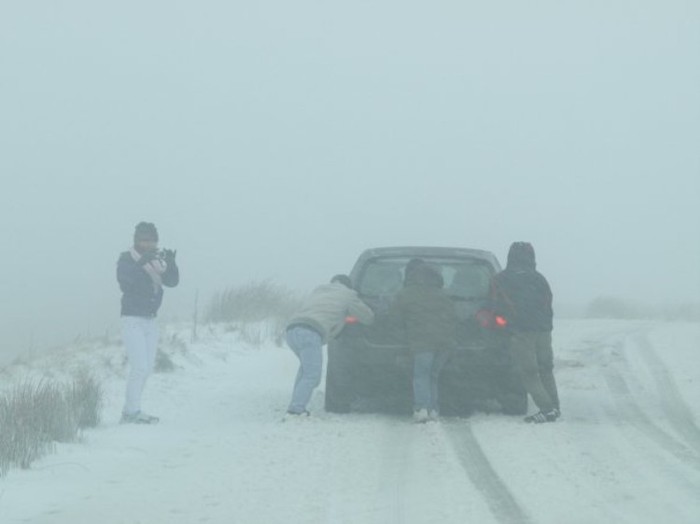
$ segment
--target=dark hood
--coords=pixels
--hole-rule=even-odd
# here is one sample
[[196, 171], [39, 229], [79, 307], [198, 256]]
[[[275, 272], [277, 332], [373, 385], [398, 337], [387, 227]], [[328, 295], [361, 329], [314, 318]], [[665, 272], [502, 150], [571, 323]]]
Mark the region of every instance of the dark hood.
[[514, 270], [530, 270], [534, 271], [536, 268], [536, 262], [534, 249], [530, 243], [526, 242], [514, 242], [510, 247], [507, 260], [507, 269]]
[[420, 285], [438, 288], [442, 288], [444, 284], [443, 276], [433, 267], [426, 263], [422, 263], [417, 265], [407, 274], [406, 278], [405, 285]]

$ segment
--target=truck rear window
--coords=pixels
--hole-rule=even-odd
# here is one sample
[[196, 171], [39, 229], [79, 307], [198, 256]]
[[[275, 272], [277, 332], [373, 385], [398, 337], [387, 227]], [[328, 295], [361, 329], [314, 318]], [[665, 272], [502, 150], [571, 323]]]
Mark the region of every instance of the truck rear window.
[[[442, 275], [446, 292], [456, 299], [468, 300], [476, 298], [484, 298], [488, 296], [490, 280], [495, 270], [487, 263], [481, 260], [474, 259], [424, 258], [425, 262], [431, 265]], [[364, 296], [371, 297], [390, 297], [395, 295], [403, 286], [406, 265], [410, 259], [397, 257], [384, 257], [370, 260], [365, 265], [359, 276], [357, 287], [359, 293]]]

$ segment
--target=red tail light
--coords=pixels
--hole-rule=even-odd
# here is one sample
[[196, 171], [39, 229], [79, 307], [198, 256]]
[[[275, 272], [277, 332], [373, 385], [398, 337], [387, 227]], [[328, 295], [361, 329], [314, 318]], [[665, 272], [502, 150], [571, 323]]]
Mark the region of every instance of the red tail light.
[[356, 324], [359, 322], [357, 317], [353, 316], [346, 316], [345, 319], [345, 323], [348, 324]]
[[490, 329], [499, 328], [504, 328], [507, 324], [507, 320], [502, 316], [496, 314], [489, 310], [480, 310], [476, 313], [475, 317], [477, 321], [482, 327]]

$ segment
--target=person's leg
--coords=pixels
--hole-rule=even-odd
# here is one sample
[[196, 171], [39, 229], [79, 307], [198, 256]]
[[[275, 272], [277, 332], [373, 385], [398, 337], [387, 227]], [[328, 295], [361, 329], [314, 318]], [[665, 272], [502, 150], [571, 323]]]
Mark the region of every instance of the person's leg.
[[542, 384], [551, 399], [554, 408], [560, 409], [558, 392], [553, 372], [553, 354], [551, 332], [541, 332], [536, 335], [536, 351], [539, 373]]
[[299, 358], [300, 364], [296, 377], [291, 400], [288, 409], [288, 413], [301, 413], [305, 412], [314, 390], [321, 383], [322, 367], [322, 339], [320, 335], [312, 330], [301, 327], [295, 327], [287, 331], [287, 342], [290, 348]]
[[440, 408], [439, 407], [439, 381], [440, 375], [445, 365], [449, 359], [450, 355], [450, 351], [440, 351], [435, 353], [430, 375], [431, 393], [431, 398], [429, 410], [433, 418], [439, 415]]
[[[296, 342], [297, 338], [294, 336], [290, 336], [290, 330], [286, 334], [286, 340], [287, 344], [290, 349], [297, 357], [301, 362], [301, 358], [299, 352], [300, 347], [298, 347]], [[297, 372], [295, 376], [295, 380], [293, 386], [293, 391], [295, 391], [303, 375], [303, 370], [300, 362]]]
[[431, 372], [435, 355], [433, 352], [427, 351], [416, 353], [414, 359], [413, 387], [414, 397], [414, 411], [424, 410], [428, 411], [431, 406]]
[[127, 356], [129, 371], [126, 387], [126, 395], [123, 413], [129, 415], [137, 414], [141, 408], [141, 398], [145, 383], [151, 368], [149, 360], [148, 340], [143, 328], [142, 319], [137, 317], [122, 317], [122, 337]]
[[540, 378], [535, 343], [535, 335], [532, 333], [517, 333], [511, 336], [510, 345], [510, 349], [513, 360], [518, 370], [525, 388], [541, 412], [546, 413], [551, 411], [554, 407], [553, 401], [545, 389]]
[[147, 382], [154, 370], [157, 356], [159, 337], [159, 329], [157, 321], [154, 317], [147, 319], [142, 319], [143, 331], [146, 340], [145, 353], [147, 372], [143, 385], [144, 391]]

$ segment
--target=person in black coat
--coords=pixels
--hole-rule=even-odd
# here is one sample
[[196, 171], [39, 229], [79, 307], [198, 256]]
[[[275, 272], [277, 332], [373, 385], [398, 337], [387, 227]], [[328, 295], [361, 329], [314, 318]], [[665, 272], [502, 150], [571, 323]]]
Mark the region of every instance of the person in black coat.
[[528, 422], [540, 423], [555, 421], [560, 415], [559, 397], [553, 371], [552, 329], [553, 325], [552, 293], [546, 278], [536, 270], [535, 253], [531, 244], [526, 242], [515, 242], [510, 246], [506, 269], [497, 274], [493, 279], [491, 285], [491, 293], [495, 309], [495, 313], [505, 318], [510, 335], [510, 353], [523, 381], [524, 386], [538, 408], [539, 412], [524, 419]]
[[175, 287], [179, 282], [179, 270], [175, 260], [176, 252], [172, 250], [158, 251], [158, 233], [154, 223], [142, 222], [135, 227], [133, 247], [120, 255], [117, 265], [117, 279], [122, 293], [121, 304], [122, 336], [130, 369], [126, 387], [126, 397], [121, 419], [121, 423], [154, 423], [158, 421], [157, 417], [144, 413], [141, 409], [141, 398], [146, 382], [154, 367], [157, 351], [159, 333], [156, 316], [163, 300], [163, 287]]

